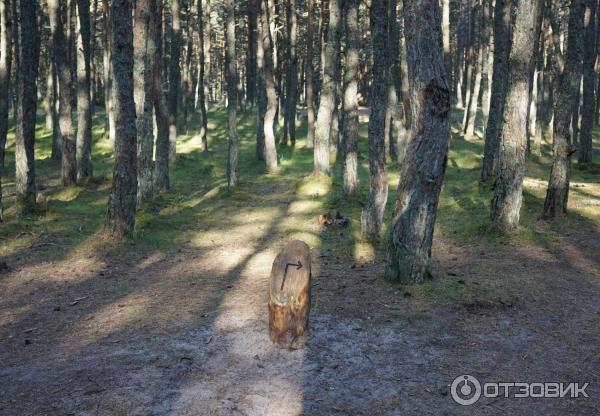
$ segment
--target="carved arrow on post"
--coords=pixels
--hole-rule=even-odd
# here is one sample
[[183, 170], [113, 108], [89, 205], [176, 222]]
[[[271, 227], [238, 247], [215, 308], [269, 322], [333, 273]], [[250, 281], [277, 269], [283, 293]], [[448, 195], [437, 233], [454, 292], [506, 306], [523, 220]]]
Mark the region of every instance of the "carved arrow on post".
[[297, 263], [297, 264], [292, 263], [288, 263], [286, 264], [283, 278], [280, 290], [282, 291], [284, 287], [285, 282], [288, 270], [288, 267], [293, 266], [291, 267], [296, 267], [297, 270], [300, 270], [302, 268], [302, 264], [299, 259]]

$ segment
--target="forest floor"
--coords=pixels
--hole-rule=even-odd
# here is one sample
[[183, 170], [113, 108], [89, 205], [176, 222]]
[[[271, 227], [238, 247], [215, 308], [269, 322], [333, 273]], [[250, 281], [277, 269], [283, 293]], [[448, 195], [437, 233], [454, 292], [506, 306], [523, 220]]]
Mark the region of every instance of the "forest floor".
[[[483, 140], [453, 136], [433, 247], [433, 280], [418, 286], [393, 285], [382, 280], [385, 246], [360, 238], [360, 203], [368, 190], [366, 124], [361, 124], [360, 196], [347, 200], [341, 196], [337, 164], [330, 180], [312, 178], [312, 154], [300, 139], [295, 149], [282, 147], [280, 172], [268, 176], [254, 159], [254, 115], [240, 116], [240, 187], [231, 191], [226, 188], [226, 123], [223, 111], [210, 112], [210, 154], [201, 153], [195, 129], [179, 138], [179, 157], [171, 177], [173, 191], [140, 208], [134, 242], [115, 243], [101, 234], [113, 154], [103, 135], [102, 119], [96, 119], [94, 156], [96, 181], [84, 187], [60, 188], [59, 166], [49, 158], [49, 134], [40, 123], [37, 160], [41, 210], [24, 218], [14, 208], [14, 177], [5, 181], [8, 208], [0, 232], [0, 412], [4, 415], [449, 415], [600, 415], [600, 166], [584, 173], [574, 168], [569, 217], [559, 225], [539, 221], [549, 169], [550, 144], [544, 143], [542, 156], [528, 160], [521, 230], [512, 236], [494, 235], [487, 227], [491, 190], [478, 184]], [[313, 262], [313, 302], [310, 337], [306, 348], [292, 351], [274, 346], [268, 338], [266, 304], [271, 264], [278, 250], [290, 239], [303, 239], [311, 246]], [[454, 378], [468, 373], [485, 382], [588, 382], [588, 398], [568, 399], [483, 398], [471, 407], [455, 404], [449, 390]], [[336, 208], [351, 221], [347, 227], [321, 227], [316, 217]], [[399, 173], [390, 163], [390, 195], [386, 218], [389, 225]], [[7, 172], [14, 172], [14, 140], [9, 138]], [[299, 137], [305, 138], [305, 126], [299, 127]]]

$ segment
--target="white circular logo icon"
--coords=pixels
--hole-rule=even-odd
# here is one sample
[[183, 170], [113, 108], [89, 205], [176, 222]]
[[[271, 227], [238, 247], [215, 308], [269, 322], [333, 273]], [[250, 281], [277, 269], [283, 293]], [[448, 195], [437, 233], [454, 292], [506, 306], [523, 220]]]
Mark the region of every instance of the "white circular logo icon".
[[454, 380], [451, 386], [451, 394], [454, 401], [461, 405], [466, 406], [476, 403], [479, 399], [482, 392], [481, 385], [475, 377], [468, 375], [461, 375]]

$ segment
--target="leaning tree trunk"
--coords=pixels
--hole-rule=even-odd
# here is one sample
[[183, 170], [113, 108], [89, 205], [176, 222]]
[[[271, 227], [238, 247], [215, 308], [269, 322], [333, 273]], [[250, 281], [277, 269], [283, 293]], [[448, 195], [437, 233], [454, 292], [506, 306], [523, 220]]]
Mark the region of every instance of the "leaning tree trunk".
[[491, 219], [493, 227], [502, 232], [510, 231], [515, 229], [519, 226], [520, 210], [522, 203], [527, 134], [527, 108], [529, 100], [530, 83], [536, 59], [536, 50], [535, 45], [541, 29], [541, 16], [543, 0], [533, 0], [529, 1], [520, 1], [517, 6], [512, 46], [509, 57], [506, 99], [504, 105], [498, 155], [496, 179], [494, 185], [494, 194], [491, 205]]
[[177, 124], [178, 109], [180, 94], [181, 68], [180, 70], [181, 41], [181, 7], [180, 0], [171, 0], [172, 29], [171, 46], [169, 77], [169, 92], [168, 99], [169, 121], [169, 141], [170, 145], [169, 152], [169, 163], [174, 164], [176, 160]]
[[437, 0], [417, 0], [405, 3], [404, 15], [407, 45], [412, 120], [411, 124], [412, 136], [400, 174], [395, 213], [392, 222], [385, 275], [386, 279], [405, 282], [421, 282], [430, 275], [431, 249], [440, 191], [447, 162], [448, 147], [450, 136], [450, 95], [449, 86], [445, 73], [445, 66], [439, 22], [439, 8]]
[[508, 67], [511, 37], [511, 0], [496, 0], [494, 14], [494, 49], [492, 83], [492, 88], [490, 100], [490, 106], [487, 126], [485, 130], [484, 158], [480, 180], [484, 182], [490, 181], [494, 174], [500, 140], [500, 133], [508, 80]]
[[162, 0], [157, 0], [157, 22], [155, 34], [155, 53], [153, 91], [152, 90], [154, 109], [156, 120], [156, 156], [154, 178], [154, 193], [163, 193], [168, 191], [170, 187], [169, 172], [169, 130], [168, 109], [166, 97], [168, 93], [168, 88], [163, 81], [167, 78], [163, 74], [164, 69], [163, 44], [162, 40], [163, 36], [162, 26], [164, 5]]
[[570, 6], [568, 36], [563, 72], [559, 76], [559, 83], [556, 93], [556, 104], [554, 110], [553, 153], [553, 162], [544, 205], [543, 217], [547, 219], [556, 219], [566, 215], [569, 190], [571, 157], [575, 151], [570, 135], [570, 130], [572, 118], [572, 111], [576, 101], [581, 79], [581, 62], [583, 55], [582, 35], [583, 29], [584, 5], [582, 1], [573, 1]]
[[361, 218], [362, 232], [367, 236], [379, 238], [381, 233], [384, 212], [388, 196], [388, 182], [385, 167], [385, 140], [384, 136], [385, 122], [385, 116], [387, 107], [389, 74], [388, 43], [388, 0], [373, 0], [371, 7], [370, 19], [372, 35], [373, 62], [375, 63], [372, 68], [373, 78], [371, 92], [371, 111], [368, 130], [369, 150], [370, 191]]
[[270, 17], [268, 4], [268, 0], [261, 0], [262, 6], [261, 15], [262, 35], [264, 59], [264, 68], [265, 90], [267, 102], [264, 118], [263, 134], [264, 140], [264, 154], [267, 172], [275, 172], [278, 164], [274, 130], [273, 126], [275, 121], [278, 103], [278, 99], [275, 85], [274, 62], [275, 51], [273, 49], [273, 44], [274, 40], [270, 34], [271, 32], [269, 26]]
[[358, 184], [358, 160], [357, 153], [359, 120], [358, 115], [358, 77], [359, 55], [359, 44], [360, 40], [359, 33], [358, 8], [359, 4], [358, 0], [348, 0], [345, 5], [344, 14], [346, 39], [345, 60], [346, 65], [344, 79], [344, 94], [343, 98], [344, 120], [343, 126], [344, 130], [342, 138], [342, 161], [341, 165], [343, 182], [343, 190], [346, 195], [351, 195], [356, 192]]
[[63, 186], [68, 186], [76, 184], [77, 175], [76, 154], [76, 147], [74, 131], [71, 115], [72, 108], [71, 83], [71, 70], [68, 57], [68, 52], [63, 25], [61, 9], [59, 0], [48, 0], [48, 10], [53, 42], [53, 56], [55, 64], [57, 68], [59, 96], [59, 124], [61, 137], [62, 151], [62, 166], [61, 173]]
[[4, 170], [6, 141], [8, 129], [8, 106], [9, 88], [12, 60], [11, 45], [12, 31], [11, 33], [10, 6], [10, 0], [0, 0], [0, 222], [3, 221], [2, 184], [2, 179]]
[[586, 10], [584, 19], [584, 47], [583, 70], [583, 99], [579, 150], [578, 157], [578, 164], [580, 168], [584, 169], [590, 166], [592, 162], [592, 129], [594, 122], [594, 116], [597, 97], [595, 97], [596, 73], [595, 69], [597, 53], [597, 21], [596, 17], [597, 9], [597, 0], [586, 0]]
[[229, 146], [227, 172], [228, 187], [232, 187], [238, 185], [238, 141], [236, 120], [237, 116], [237, 68], [236, 45], [235, 18], [235, 9], [233, 0], [224, 0], [225, 24], [226, 74], [228, 106], [228, 130]]
[[91, 89], [91, 52], [90, 13], [89, 0], [77, 0], [78, 29], [77, 38], [77, 131], [76, 149], [77, 171], [77, 179], [83, 182], [87, 181], [93, 175], [91, 154], [92, 146], [92, 112]]
[[315, 122], [314, 85], [314, 71], [315, 73], [313, 62], [314, 28], [314, 0], [307, 0], [307, 7], [308, 11], [306, 31], [306, 54], [305, 67], [306, 96], [307, 118], [307, 148], [314, 148]]
[[314, 170], [316, 174], [323, 175], [329, 175], [330, 170], [329, 161], [329, 145], [332, 120], [336, 102], [336, 90], [338, 82], [339, 73], [338, 69], [339, 55], [339, 51], [336, 46], [341, 24], [341, 19], [340, 0], [329, 0], [329, 23], [327, 37], [327, 42], [323, 56], [323, 77], [321, 85], [321, 92], [315, 132], [314, 155]]
[[36, 114], [37, 102], [37, 84], [39, 53], [39, 46], [37, 18], [38, 4], [36, 0], [19, 1], [19, 25], [15, 24], [18, 33], [15, 46], [18, 53], [17, 80], [17, 122], [15, 148], [16, 170], [16, 187], [17, 199], [25, 211], [36, 204], [35, 165], [34, 154]]
[[113, 171], [113, 180], [108, 202], [108, 207], [105, 224], [105, 228], [108, 233], [116, 237], [132, 237], [135, 223], [137, 188], [137, 174], [136, 117], [134, 97], [133, 68], [133, 55], [132, 4], [131, 0], [113, 0], [110, 12], [113, 49], [111, 55], [112, 71], [114, 75], [113, 88], [116, 127], [115, 146], [115, 159]]
[[153, 96], [154, 66], [156, 50], [154, 39], [156, 38], [155, 32], [157, 24], [155, 18], [157, 13], [156, 0], [137, 0], [135, 8], [134, 25], [134, 95], [136, 107], [137, 153], [138, 168], [137, 173], [138, 186], [137, 203], [138, 207], [143, 201], [150, 199], [153, 194], [153, 147], [154, 143], [153, 126]]

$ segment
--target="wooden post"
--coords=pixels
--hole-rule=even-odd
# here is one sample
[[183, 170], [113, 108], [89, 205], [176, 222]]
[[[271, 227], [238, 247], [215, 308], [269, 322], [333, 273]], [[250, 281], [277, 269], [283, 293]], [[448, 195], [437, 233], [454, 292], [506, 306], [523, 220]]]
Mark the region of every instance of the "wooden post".
[[311, 257], [308, 245], [301, 241], [296, 240], [290, 242], [282, 249], [273, 262], [268, 306], [269, 314], [269, 330], [272, 341], [291, 348], [294, 343], [298, 346], [303, 346], [306, 340], [306, 333], [308, 329], [310, 306]]

